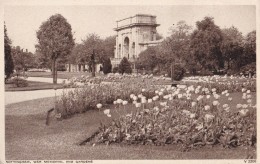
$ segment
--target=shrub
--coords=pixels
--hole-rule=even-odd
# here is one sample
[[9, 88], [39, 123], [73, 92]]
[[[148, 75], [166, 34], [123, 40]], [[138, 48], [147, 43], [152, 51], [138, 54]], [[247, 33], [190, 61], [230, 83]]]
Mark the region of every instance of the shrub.
[[[172, 80], [174, 80], [178, 81], [182, 80], [182, 79], [184, 75], [185, 71], [183, 67], [179, 65], [175, 65], [174, 68], [174, 70], [172, 71], [174, 71], [172, 76]], [[171, 69], [168, 69], [168, 75], [171, 75]]]
[[256, 63], [254, 62], [251, 63], [244, 66], [240, 69], [240, 72], [247, 75], [250, 73], [251, 73], [252, 77], [255, 73], [256, 75]]
[[111, 61], [109, 58], [107, 59], [103, 62], [103, 73], [106, 74], [111, 73], [112, 67]]
[[132, 72], [131, 64], [125, 56], [121, 61], [118, 68], [119, 73], [124, 74], [124, 73], [131, 74]]
[[118, 67], [114, 67], [113, 69], [113, 73], [118, 73], [119, 68]]
[[19, 77], [15, 77], [11, 79], [11, 82], [14, 86], [19, 87], [24, 87], [28, 86], [28, 84], [27, 80], [24, 79]]

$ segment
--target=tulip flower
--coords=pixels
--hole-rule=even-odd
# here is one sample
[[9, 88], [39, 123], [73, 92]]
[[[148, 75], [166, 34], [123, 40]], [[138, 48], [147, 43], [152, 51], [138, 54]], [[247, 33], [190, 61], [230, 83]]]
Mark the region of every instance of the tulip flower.
[[191, 113], [190, 116], [191, 119], [195, 118], [196, 115], [193, 113]]
[[127, 105], [128, 103], [128, 101], [123, 101], [122, 103], [123, 105]]
[[100, 103], [96, 105], [98, 109], [102, 108], [102, 103], [101, 105]]
[[207, 105], [205, 106], [204, 107], [204, 108], [206, 111], [210, 109], [210, 107], [211, 106]]
[[191, 105], [193, 108], [197, 103], [196, 102], [192, 102]]
[[141, 107], [141, 103], [137, 103], [135, 104], [136, 108], [137, 108]]
[[108, 115], [110, 113], [110, 109], [105, 109], [104, 112], [104, 114]]
[[228, 106], [228, 104], [224, 104], [223, 107], [223, 108], [227, 108]]
[[238, 109], [242, 108], [242, 104], [237, 104], [236, 107]]
[[216, 106], [220, 104], [218, 101], [213, 101], [213, 105]]

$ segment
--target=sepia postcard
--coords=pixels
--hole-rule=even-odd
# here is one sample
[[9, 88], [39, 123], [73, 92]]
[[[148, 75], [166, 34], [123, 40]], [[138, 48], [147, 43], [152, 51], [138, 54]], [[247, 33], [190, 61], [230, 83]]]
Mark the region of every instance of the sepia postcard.
[[56, 1], [8, 0], [1, 2], [1, 33], [2, 37], [1, 82], [1, 107], [0, 164], [11, 163], [27, 164], [64, 163], [158, 163], [259, 163], [258, 138], [259, 119], [257, 89], [259, 42], [259, 0], [222, 0], [218, 1], [204, 0], [121, 1], [117, 0], [105, 1], [62, 0]]

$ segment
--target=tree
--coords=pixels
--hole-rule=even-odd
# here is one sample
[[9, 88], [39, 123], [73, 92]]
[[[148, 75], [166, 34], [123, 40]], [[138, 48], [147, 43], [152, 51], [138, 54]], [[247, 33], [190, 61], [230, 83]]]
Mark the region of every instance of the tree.
[[105, 60], [104, 58], [103, 67], [103, 73], [106, 74], [111, 73], [112, 69], [112, 66], [110, 58], [106, 58]]
[[163, 39], [163, 37], [161, 33], [160, 35], [157, 31], [156, 34], [155, 39], [158, 40]]
[[47, 21], [43, 22], [36, 34], [37, 36], [38, 41], [38, 45], [36, 45], [36, 49], [39, 51], [51, 60], [52, 64], [53, 79], [53, 83], [56, 84], [57, 82], [57, 68], [56, 70], [57, 65], [56, 62], [58, 58], [66, 58], [71, 52], [74, 45], [74, 40], [73, 38], [71, 26], [63, 16], [59, 14], [54, 14], [56, 15], [51, 16]]
[[114, 35], [115, 36], [110, 36], [104, 39], [102, 44], [104, 52], [104, 55], [111, 58], [112, 57], [114, 57], [114, 51], [116, 43], [116, 36]]
[[221, 50], [223, 57], [224, 60], [227, 64], [227, 70], [229, 70], [231, 66], [235, 68], [232, 69], [237, 69], [237, 67], [235, 67], [237, 64], [237, 60], [242, 57], [241, 56], [243, 53], [243, 38], [242, 33], [238, 31], [238, 29], [233, 26], [229, 28], [227, 28], [222, 30], [223, 39], [221, 45]]
[[220, 29], [214, 22], [214, 18], [210, 17], [206, 17], [201, 21], [196, 22], [197, 29], [193, 31], [191, 35], [190, 46], [196, 61], [205, 69], [212, 71], [219, 70], [217, 69], [223, 68], [224, 64], [223, 63], [223, 58], [220, 49], [221, 44], [222, 40], [222, 34]]
[[14, 64], [14, 69], [17, 71], [23, 71], [23, 72], [27, 70], [28, 68], [32, 68], [35, 67], [35, 57], [32, 53], [27, 51], [27, 50], [25, 51], [18, 46], [17, 47], [13, 47], [12, 49], [12, 53]]
[[90, 33], [92, 34], [88, 34], [85, 39], [82, 40], [82, 43], [78, 44], [74, 47], [71, 55], [69, 58], [70, 63], [79, 64], [84, 64], [82, 65], [88, 64], [90, 69], [91, 69], [92, 65], [91, 56], [93, 53], [94, 50], [95, 54], [95, 62], [97, 62], [102, 63], [102, 59], [104, 55], [104, 49], [103, 51], [102, 41], [98, 35], [94, 33]]
[[[192, 26], [188, 25], [185, 21], [181, 20], [169, 30], [171, 30], [171, 36], [166, 38], [162, 44], [162, 50], [165, 62], [165, 69], [166, 71], [169, 67], [170, 68], [172, 73], [176, 72], [175, 70], [174, 72], [175, 65], [178, 63], [182, 63], [187, 62], [184, 64], [188, 65], [189, 64], [190, 65], [194, 63], [191, 63], [189, 58], [190, 50], [190, 46], [189, 46], [191, 30], [192, 30]], [[170, 76], [173, 77], [173, 75]]]
[[149, 47], [144, 51], [142, 51], [139, 55], [137, 62], [137, 64], [136, 64], [138, 69], [143, 69], [143, 68], [148, 71], [153, 71], [154, 68], [159, 64], [158, 62], [159, 60], [157, 59], [157, 55], [159, 52], [157, 51], [157, 47]]
[[256, 32], [255, 30], [251, 32], [246, 35], [244, 43], [244, 52], [242, 57], [241, 66], [243, 66], [249, 64], [253, 62], [256, 62]]
[[34, 53], [36, 66], [38, 68], [47, 68], [51, 69], [51, 62], [48, 57], [48, 56], [42, 53], [37, 50], [36, 49], [35, 55]]
[[131, 74], [132, 72], [131, 64], [125, 56], [121, 61], [118, 68], [119, 73], [123, 74], [126, 73]]
[[7, 29], [4, 23], [4, 48], [5, 64], [5, 81], [10, 77], [13, 72], [14, 67], [13, 60], [11, 52], [11, 41], [8, 36], [7, 33]]

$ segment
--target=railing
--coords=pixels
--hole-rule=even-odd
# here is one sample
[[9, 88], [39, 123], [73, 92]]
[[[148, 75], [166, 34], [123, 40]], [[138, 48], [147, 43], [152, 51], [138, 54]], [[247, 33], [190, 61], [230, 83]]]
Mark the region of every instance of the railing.
[[138, 16], [131, 17], [117, 21], [117, 28], [120, 27], [129, 25], [139, 23], [143, 23], [156, 24], [156, 17], [147, 15], [136, 15]]

